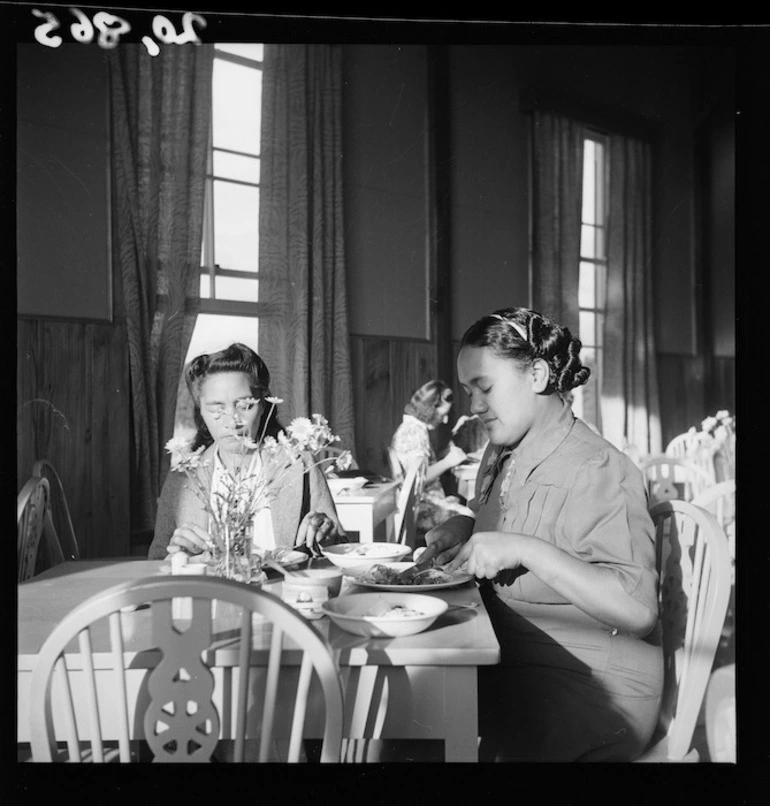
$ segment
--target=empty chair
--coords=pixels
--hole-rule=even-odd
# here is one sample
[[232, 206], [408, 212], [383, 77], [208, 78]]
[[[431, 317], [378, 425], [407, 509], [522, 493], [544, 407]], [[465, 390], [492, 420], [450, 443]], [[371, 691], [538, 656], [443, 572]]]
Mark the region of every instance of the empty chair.
[[[247, 718], [259, 727], [259, 761], [269, 761], [277, 716], [289, 702], [278, 696], [285, 637], [290, 642], [294, 665], [300, 652], [299, 681], [293, 696], [288, 761], [299, 761], [311, 680], [316, 674], [323, 694], [324, 725], [320, 761], [340, 761], [343, 697], [338, 668], [328, 643], [307, 620], [275, 596], [230, 580], [203, 576], [157, 576], [122, 584], [91, 597], [65, 616], [43, 644], [30, 684], [30, 732], [33, 761], [67, 760], [57, 747], [63, 733], [54, 734], [53, 713], [63, 716], [69, 761], [81, 761], [85, 751], [96, 763], [105, 760], [104, 727], [117, 736], [119, 761], [133, 761], [130, 742], [140, 730], [156, 762], [209, 762], [225, 720], [232, 725], [235, 740], [233, 761], [243, 761]], [[224, 652], [223, 666], [235, 668], [219, 693], [228, 713], [220, 713], [215, 703], [215, 677], [206, 659]], [[139, 690], [127, 680], [126, 669], [147, 653], [158, 655], [158, 663], [149, 669]], [[252, 642], [256, 633], [266, 684], [249, 684], [249, 666], [254, 654]], [[189, 628], [180, 632], [173, 621], [174, 605], [188, 603]], [[226, 613], [226, 626], [214, 631], [212, 609], [215, 602], [217, 626]], [[150, 611], [121, 613], [148, 604]], [[252, 616], [262, 617], [254, 630]], [[52, 706], [55, 689], [58, 709]], [[223, 645], [221, 629], [227, 637]], [[210, 647], [218, 639], [218, 649]]]
[[678, 459], [662, 455], [656, 455], [643, 460], [640, 466], [646, 481], [651, 506], [663, 501], [678, 499], [689, 502], [702, 491], [714, 483], [713, 477], [700, 467], [686, 459]]
[[704, 445], [697, 434], [686, 432], [673, 438], [666, 447], [665, 454], [673, 458], [689, 461], [697, 466], [708, 475], [712, 483], [716, 482], [715, 454], [717, 449], [716, 445]]
[[696, 721], [701, 708], [721, 633], [730, 593], [730, 561], [725, 534], [711, 514], [687, 502], [673, 500], [656, 505], [649, 511], [655, 524], [657, 565], [660, 577], [659, 602], [665, 669], [664, 688], [658, 728], [648, 749], [638, 761], [645, 762], [670, 761], [699, 761], [698, 751], [691, 744]]
[[47, 527], [50, 522], [50, 488], [47, 479], [34, 477], [27, 481], [17, 497], [17, 580], [21, 583], [41, 570], [64, 561], [62, 550], [55, 533]]
[[407, 472], [398, 495], [395, 517], [395, 541], [405, 545], [409, 545], [413, 550], [416, 546], [416, 508], [418, 501], [418, 488], [419, 478], [422, 467], [419, 463], [415, 463]]
[[76, 560], [80, 558], [79, 548], [71, 518], [64, 489], [59, 475], [51, 462], [45, 459], [39, 459], [33, 464], [32, 475], [44, 478], [48, 481], [51, 495], [50, 508], [51, 521], [46, 526], [55, 531], [62, 548], [66, 560]]

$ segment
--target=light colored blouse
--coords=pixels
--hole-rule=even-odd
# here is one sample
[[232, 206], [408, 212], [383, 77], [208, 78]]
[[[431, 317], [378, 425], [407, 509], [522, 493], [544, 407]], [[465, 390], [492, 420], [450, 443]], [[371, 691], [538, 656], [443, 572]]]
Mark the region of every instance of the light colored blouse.
[[[570, 407], [565, 404], [552, 419], [530, 432], [514, 450], [489, 445], [485, 452], [476, 484], [476, 495], [470, 506], [477, 514], [474, 531], [494, 531], [513, 532], [540, 537], [581, 560], [610, 568], [617, 576], [627, 594], [657, 612], [654, 527], [648, 512], [647, 496], [641, 472], [628, 457], [574, 416]], [[494, 584], [496, 595], [513, 605], [517, 601], [537, 603], [567, 603], [563, 597], [531, 573], [525, 571], [510, 585]]]
[[[436, 462], [436, 456], [430, 441], [430, 426], [412, 415], [404, 414], [402, 422], [396, 430], [392, 439], [391, 446], [396, 453], [405, 472], [416, 463], [422, 466], [421, 475], [424, 479], [424, 473], [430, 465]], [[434, 492], [443, 497], [445, 494], [439, 478], [436, 478], [428, 484], [422, 484], [422, 479], [418, 484], [419, 491], [423, 493]]]

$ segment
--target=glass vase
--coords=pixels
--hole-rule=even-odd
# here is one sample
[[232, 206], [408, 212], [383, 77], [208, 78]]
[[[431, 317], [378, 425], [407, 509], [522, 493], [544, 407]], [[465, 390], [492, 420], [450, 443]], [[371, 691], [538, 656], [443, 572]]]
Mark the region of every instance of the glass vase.
[[210, 531], [216, 529], [216, 533], [213, 537], [213, 545], [210, 550], [211, 556], [210, 571], [213, 575], [248, 584], [252, 582], [252, 529], [247, 527], [236, 529], [226, 524], [210, 524]]

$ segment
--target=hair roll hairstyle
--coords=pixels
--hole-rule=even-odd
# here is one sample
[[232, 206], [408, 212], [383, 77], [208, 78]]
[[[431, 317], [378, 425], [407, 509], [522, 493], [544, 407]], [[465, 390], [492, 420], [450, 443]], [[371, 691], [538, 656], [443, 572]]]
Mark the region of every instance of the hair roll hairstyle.
[[582, 342], [573, 337], [569, 329], [558, 325], [534, 310], [518, 307], [508, 307], [496, 311], [481, 318], [468, 328], [461, 340], [461, 346], [489, 347], [498, 357], [509, 358], [525, 366], [538, 359], [545, 360], [549, 370], [549, 391], [558, 391], [561, 395], [587, 382], [591, 373], [590, 368], [583, 365], [579, 357]]
[[[247, 375], [252, 396], [258, 399], [270, 396], [270, 374], [266, 365], [255, 351], [242, 343], [234, 343], [225, 349], [212, 353], [199, 355], [188, 364], [185, 370], [185, 380], [194, 403], [194, 420], [197, 430], [192, 446], [193, 451], [202, 445], [208, 447], [214, 441], [203, 419], [200, 409], [200, 391], [202, 383], [210, 376], [218, 373], [239, 372]], [[281, 429], [274, 407], [263, 407], [262, 419], [258, 425], [258, 433], [262, 432], [264, 426], [266, 435], [275, 436]], [[270, 410], [270, 418], [265, 426], [264, 417], [268, 416]]]
[[444, 402], [452, 402], [453, 393], [450, 387], [444, 382], [440, 380], [430, 380], [414, 392], [410, 400], [404, 407], [404, 412], [430, 425], [436, 424], [437, 420], [436, 410]]

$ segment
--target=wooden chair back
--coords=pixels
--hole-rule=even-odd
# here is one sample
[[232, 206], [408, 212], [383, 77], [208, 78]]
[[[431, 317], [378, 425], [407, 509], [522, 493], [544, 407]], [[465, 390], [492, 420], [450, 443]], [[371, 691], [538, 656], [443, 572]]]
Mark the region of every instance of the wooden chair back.
[[640, 466], [647, 485], [650, 507], [662, 501], [680, 499], [688, 502], [714, 483], [713, 477], [700, 467], [687, 459], [679, 459], [663, 455], [656, 455], [644, 459]]
[[665, 667], [665, 678], [659, 725], [663, 735], [661, 742], [665, 745], [665, 758], [656, 760], [681, 760], [689, 753], [697, 717], [702, 705], [726, 613], [730, 592], [730, 562], [725, 535], [718, 523], [708, 512], [687, 502], [673, 500], [656, 504], [650, 511], [656, 530], [656, 557], [659, 576], [659, 603]]
[[416, 546], [416, 509], [418, 502], [418, 481], [422, 468], [419, 464], [415, 462], [406, 473], [399, 492], [395, 517], [395, 542], [410, 546], [413, 550]]
[[[33, 477], [27, 481], [17, 497], [17, 581], [22, 582], [33, 576], [45, 567], [49, 567], [65, 560], [56, 534], [49, 526], [51, 522], [50, 515], [50, 486], [45, 478]], [[40, 559], [46, 560], [42, 565]]]
[[723, 529], [728, 539], [728, 547], [731, 559], [735, 561], [736, 509], [735, 503], [736, 485], [735, 479], [729, 479], [710, 486], [693, 499], [692, 503], [708, 511], [712, 514]]
[[47, 527], [56, 531], [65, 559], [70, 560], [76, 560], [80, 558], [79, 547], [72, 521], [69, 508], [61, 479], [52, 463], [46, 459], [39, 459], [32, 466], [32, 476], [44, 478], [48, 481], [51, 493], [50, 512], [51, 522]]
[[[119, 761], [132, 761], [130, 742], [139, 725], [156, 762], [209, 762], [216, 747], [223, 719], [235, 727], [234, 761], [244, 761], [247, 714], [252, 724], [260, 724], [259, 762], [271, 760], [276, 712], [283, 707], [278, 701], [278, 683], [285, 651], [302, 654], [291, 719], [288, 762], [299, 760], [311, 681], [315, 673], [323, 691], [325, 721], [320, 761], [339, 761], [343, 720], [343, 696], [338, 667], [327, 642], [307, 619], [275, 596], [230, 580], [201, 576], [157, 576], [122, 584], [91, 597], [64, 617], [42, 646], [31, 681], [30, 720], [31, 749], [34, 761], [62, 760], [56, 745], [65, 734], [70, 761], [81, 761], [81, 735], [88, 737], [93, 761], [105, 760], [101, 712], [109, 712], [112, 727], [118, 726]], [[129, 617], [120, 611], [149, 604], [148, 614], [129, 612], [128, 616], [151, 619], [151, 639], [146, 650], [160, 654], [160, 661], [147, 672], [144, 701], [128, 683], [125, 669], [138, 654], [125, 651]], [[253, 615], [259, 632], [270, 630], [269, 643], [264, 687], [249, 684], [249, 669], [252, 658]], [[215, 677], [205, 658], [215, 651], [228, 655], [222, 663], [233, 671], [219, 692], [223, 713], [215, 705]], [[224, 645], [212, 628], [212, 608], [231, 607], [233, 615]], [[64, 730], [54, 731], [53, 685], [56, 676], [60, 693], [56, 713], [63, 716]], [[187, 602], [187, 629], [181, 631], [179, 622], [178, 604]], [[143, 703], [143, 715], [130, 713], [129, 702]], [[261, 722], [254, 723], [253, 710], [261, 707]], [[100, 699], [109, 692], [109, 704]]]
[[716, 482], [716, 469], [715, 462], [716, 446], [704, 445], [697, 436], [689, 433], [683, 433], [673, 438], [666, 447], [664, 455], [689, 462], [697, 466], [708, 475], [712, 484]]

